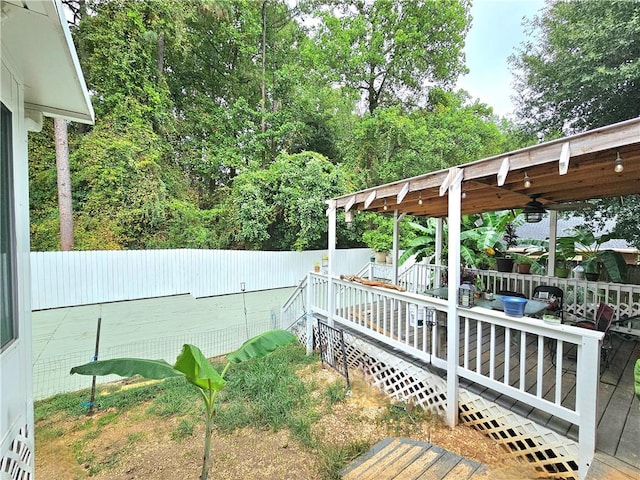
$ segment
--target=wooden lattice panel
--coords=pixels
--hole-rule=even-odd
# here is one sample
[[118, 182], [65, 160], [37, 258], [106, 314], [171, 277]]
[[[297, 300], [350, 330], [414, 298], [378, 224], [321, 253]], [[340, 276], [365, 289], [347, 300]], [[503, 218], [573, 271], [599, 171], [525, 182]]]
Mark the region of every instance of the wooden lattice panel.
[[577, 443], [483, 398], [464, 389], [460, 389], [459, 396], [459, 414], [460, 422], [472, 427], [481, 432], [503, 446], [512, 456], [531, 464], [544, 478], [573, 479], [578, 479], [578, 447]]
[[16, 432], [7, 450], [2, 452], [2, 456], [0, 460], [0, 478], [3, 480], [31, 480], [33, 477], [33, 450], [34, 444], [27, 425], [25, 425]]
[[[571, 480], [578, 479], [578, 447], [577, 443], [500, 406], [460, 387], [459, 392], [459, 416], [460, 422], [472, 427], [499, 443], [511, 456], [532, 464], [542, 477]], [[446, 381], [427, 366], [418, 366], [399, 357], [359, 337], [345, 331], [346, 353], [349, 367], [363, 371], [377, 387], [393, 398], [415, 404], [444, 416], [446, 408]], [[303, 344], [306, 340], [306, 328], [302, 321], [293, 329]]]

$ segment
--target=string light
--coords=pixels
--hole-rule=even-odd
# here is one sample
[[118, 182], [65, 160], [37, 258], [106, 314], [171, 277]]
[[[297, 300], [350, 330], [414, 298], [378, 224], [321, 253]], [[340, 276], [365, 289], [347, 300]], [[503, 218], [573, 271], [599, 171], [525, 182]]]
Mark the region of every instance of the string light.
[[388, 210], [387, 202], [386, 199], [384, 201], [383, 210], [386, 210], [384, 211]]
[[423, 205], [423, 201], [422, 196], [420, 191], [419, 196], [418, 203], [419, 205]]
[[464, 190], [462, 190], [461, 194], [461, 198], [464, 199], [466, 199], [467, 195], [466, 191]]
[[617, 152], [617, 156], [615, 162], [614, 171], [617, 173], [622, 173], [624, 169], [624, 166], [623, 161], [619, 154], [619, 152]]
[[530, 188], [532, 183], [531, 180], [526, 171], [525, 170], [524, 179], [524, 187], [526, 188]]

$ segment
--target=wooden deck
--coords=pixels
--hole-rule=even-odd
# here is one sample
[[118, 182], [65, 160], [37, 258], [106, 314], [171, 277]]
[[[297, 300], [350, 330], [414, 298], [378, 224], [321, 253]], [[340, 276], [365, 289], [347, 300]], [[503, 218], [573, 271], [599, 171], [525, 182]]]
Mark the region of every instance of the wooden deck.
[[475, 477], [492, 478], [487, 475], [487, 467], [475, 461], [463, 457], [426, 442], [419, 442], [404, 438], [386, 438], [377, 444], [346, 468], [342, 478], [347, 480], [456, 480], [471, 479]]
[[[640, 357], [640, 342], [625, 340], [613, 334], [609, 356], [610, 362], [607, 368], [602, 371], [598, 396], [596, 453], [596, 460], [603, 470], [613, 465], [622, 473], [620, 478], [640, 478], [640, 405], [634, 393], [634, 384], [633, 370], [636, 359]], [[510, 397], [469, 382], [461, 382], [461, 386], [535, 422], [577, 441], [578, 432], [576, 426], [514, 400]], [[537, 388], [536, 381], [535, 358], [537, 351], [535, 338], [528, 336], [525, 345], [521, 346], [519, 337], [511, 339], [509, 351], [509, 383], [514, 386], [519, 383], [520, 351], [524, 346], [526, 353], [525, 390], [532, 391]], [[569, 358], [563, 358], [562, 395], [562, 405], [574, 407], [575, 403], [575, 363]], [[485, 374], [490, 370], [488, 336], [484, 334], [482, 346], [470, 350], [467, 364], [475, 366], [480, 355], [481, 372]], [[545, 398], [552, 399], [555, 394], [555, 376], [549, 348], [545, 348], [544, 363], [548, 367], [542, 381]], [[431, 336], [415, 335], [414, 327], [403, 331], [395, 326], [393, 338], [397, 341], [405, 337], [418, 340], [417, 348], [422, 348], [421, 339]], [[497, 381], [504, 379], [505, 351], [496, 352], [494, 369]], [[419, 365], [421, 362], [405, 352], [376, 341], [376, 345], [391, 350], [396, 354]], [[379, 323], [368, 311], [367, 325], [382, 334]], [[446, 335], [439, 335], [438, 355], [442, 357], [446, 351]], [[475, 321], [470, 321], [470, 345], [475, 346], [477, 336]], [[497, 338], [504, 337], [504, 330], [498, 327], [496, 331]], [[505, 342], [496, 341], [497, 346]]]

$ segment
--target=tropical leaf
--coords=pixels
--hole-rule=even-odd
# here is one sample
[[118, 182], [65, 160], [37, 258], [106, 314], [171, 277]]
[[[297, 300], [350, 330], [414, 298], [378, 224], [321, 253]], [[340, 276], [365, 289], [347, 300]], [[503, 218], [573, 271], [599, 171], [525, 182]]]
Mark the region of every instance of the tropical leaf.
[[224, 388], [226, 382], [218, 372], [213, 367], [198, 347], [188, 344], [184, 344], [182, 352], [177, 358], [174, 368], [185, 375], [186, 379], [194, 385], [206, 391], [209, 390], [218, 391]]
[[101, 376], [115, 374], [124, 377], [131, 377], [135, 375], [139, 375], [148, 379], [161, 379], [179, 376], [183, 375], [164, 360], [156, 360], [132, 358], [120, 358], [93, 362], [71, 368], [70, 374], [76, 374], [96, 376]]
[[623, 256], [620, 252], [610, 250], [600, 251], [598, 257], [602, 262], [612, 282], [622, 283], [626, 281], [627, 273], [627, 266]]
[[284, 330], [271, 330], [248, 340], [237, 350], [227, 355], [228, 361], [232, 363], [239, 363], [254, 358], [261, 358], [275, 350], [279, 347], [294, 342], [297, 338], [295, 335]]

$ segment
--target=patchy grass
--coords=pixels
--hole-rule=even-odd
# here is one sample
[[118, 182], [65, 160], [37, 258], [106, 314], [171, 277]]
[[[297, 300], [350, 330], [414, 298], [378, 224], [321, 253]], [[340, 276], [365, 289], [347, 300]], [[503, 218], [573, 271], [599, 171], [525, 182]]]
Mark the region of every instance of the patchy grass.
[[[388, 398], [373, 389], [354, 372], [350, 393], [345, 389], [345, 380], [330, 370], [321, 368], [317, 356], [307, 356], [300, 346], [292, 345], [280, 349], [265, 358], [231, 366], [227, 374], [228, 385], [218, 396], [211, 469], [217, 480], [301, 478], [308, 480], [338, 479], [344, 465], [389, 434], [427, 440], [435, 430], [441, 438], [452, 430], [441, 426], [438, 418], [408, 404], [391, 404]], [[88, 392], [60, 395], [36, 404], [36, 475], [40, 478], [57, 478], [105, 480], [122, 480], [130, 478], [173, 480], [179, 470], [181, 478], [197, 478], [201, 465], [204, 429], [204, 409], [197, 389], [178, 377], [160, 382], [127, 381], [99, 388], [94, 417], [87, 417], [86, 408], [81, 405], [88, 397]], [[212, 364], [221, 371], [224, 359], [213, 359]], [[479, 444], [480, 433], [474, 432], [472, 444]], [[463, 442], [456, 438], [451, 444], [460, 446]]]

